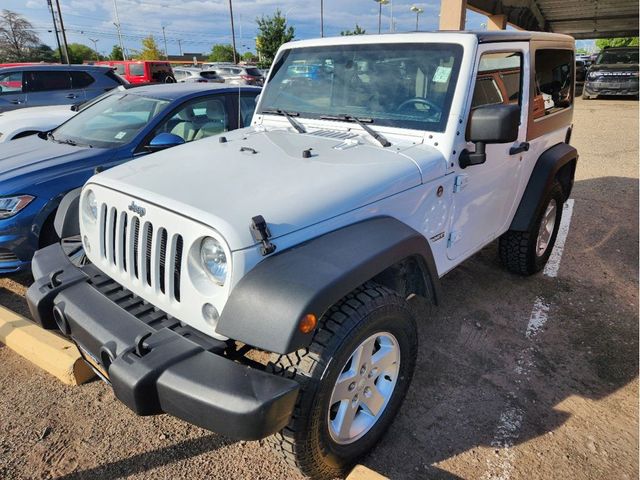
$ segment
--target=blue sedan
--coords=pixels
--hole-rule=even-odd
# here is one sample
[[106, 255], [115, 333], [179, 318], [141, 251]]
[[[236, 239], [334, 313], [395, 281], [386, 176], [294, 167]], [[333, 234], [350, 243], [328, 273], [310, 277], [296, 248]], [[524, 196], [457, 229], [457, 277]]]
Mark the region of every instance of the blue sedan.
[[58, 240], [53, 225], [55, 213], [61, 199], [69, 191], [83, 185], [94, 173], [96, 169], [106, 169], [148, 153], [248, 125], [251, 121], [259, 88], [251, 87], [229, 87], [213, 84], [181, 84], [145, 86], [123, 91], [115, 91], [50, 132], [31, 136], [9, 142], [0, 146], [0, 275], [16, 272], [29, 268], [34, 251]]

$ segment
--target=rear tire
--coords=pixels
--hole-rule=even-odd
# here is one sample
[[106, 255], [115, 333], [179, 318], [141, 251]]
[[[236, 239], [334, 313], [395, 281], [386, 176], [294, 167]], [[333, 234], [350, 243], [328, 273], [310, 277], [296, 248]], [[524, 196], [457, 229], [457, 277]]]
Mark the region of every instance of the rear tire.
[[274, 373], [296, 379], [300, 384], [300, 390], [294, 412], [288, 426], [268, 439], [271, 446], [282, 455], [287, 462], [312, 478], [326, 479], [344, 475], [359, 458], [374, 446], [392, 422], [402, 403], [413, 374], [417, 352], [417, 332], [415, 320], [405, 299], [386, 288], [370, 282], [354, 291], [330, 308], [321, 319], [310, 346], [288, 355], [272, 355], [270, 368]]
[[501, 262], [511, 272], [526, 276], [534, 274], [544, 268], [552, 251], [557, 235], [561, 219], [564, 200], [564, 194], [560, 183], [556, 180], [547, 194], [541, 199], [539, 213], [530, 230], [525, 232], [509, 230], [499, 238], [499, 254]]

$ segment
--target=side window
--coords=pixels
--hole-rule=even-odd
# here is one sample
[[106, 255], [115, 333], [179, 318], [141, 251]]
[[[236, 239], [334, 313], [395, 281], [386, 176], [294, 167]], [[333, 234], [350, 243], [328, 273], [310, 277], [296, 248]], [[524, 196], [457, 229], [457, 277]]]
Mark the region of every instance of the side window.
[[472, 102], [472, 109], [483, 105], [504, 103], [505, 104], [521, 104], [522, 100], [522, 54], [518, 52], [496, 52], [483, 54], [480, 60]]
[[121, 63], [119, 64], [114, 65], [115, 71], [118, 75], [124, 75], [125, 73], [125, 65]]
[[79, 88], [85, 88], [94, 83], [94, 79], [91, 75], [86, 72], [80, 71], [71, 71], [71, 76], [72, 88], [76, 89]]
[[23, 76], [22, 72], [15, 72], [0, 74], [0, 94], [18, 93], [22, 92], [23, 88]]
[[179, 136], [188, 142], [224, 132], [229, 130], [229, 115], [227, 109], [226, 99], [224, 95], [215, 95], [217, 96], [198, 99], [187, 103], [179, 108], [176, 112], [158, 126], [150, 138], [154, 138], [157, 134], [165, 132], [174, 134]]
[[571, 106], [573, 99], [573, 73], [574, 65], [573, 52], [569, 50], [549, 49], [536, 50], [535, 57], [535, 80], [534, 107], [539, 104], [539, 108], [535, 108], [535, 117], [540, 118]]
[[34, 92], [60, 90], [64, 90], [71, 89], [71, 77], [68, 71], [27, 71], [25, 74], [25, 79], [26, 90], [29, 92]]
[[240, 98], [240, 110], [242, 125], [245, 127], [250, 125], [255, 110], [256, 104], [257, 94], [250, 93], [252, 94], [242, 94]]

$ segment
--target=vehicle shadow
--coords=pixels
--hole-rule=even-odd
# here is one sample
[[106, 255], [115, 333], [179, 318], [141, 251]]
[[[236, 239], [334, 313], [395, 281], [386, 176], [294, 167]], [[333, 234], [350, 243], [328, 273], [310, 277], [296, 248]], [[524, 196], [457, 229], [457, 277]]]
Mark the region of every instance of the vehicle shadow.
[[92, 468], [71, 473], [63, 476], [54, 477], [58, 480], [113, 480], [152, 470], [159, 467], [174, 463], [228, 446], [234, 442], [215, 434], [211, 434], [197, 438], [186, 440], [166, 447], [136, 455], [120, 460], [108, 463]]
[[[592, 400], [603, 400], [638, 377], [638, 242], [638, 179], [610, 177], [576, 182], [573, 194], [576, 204], [559, 277], [551, 278], [540, 274], [527, 278], [512, 275], [499, 266], [496, 241], [443, 278], [444, 299], [438, 308], [421, 301], [416, 306], [419, 322], [419, 356], [412, 384], [400, 413], [387, 434], [362, 463], [388, 477], [395, 479], [437, 479], [482, 478], [489, 468], [493, 455], [499, 459], [505, 446], [519, 445], [554, 431], [567, 422], [572, 415], [557, 406], [573, 395]], [[525, 335], [534, 304], [540, 297], [550, 306], [548, 324], [532, 340]], [[517, 429], [506, 431], [501, 422], [511, 412], [517, 412]], [[633, 424], [633, 418], [618, 418], [617, 422]], [[628, 203], [623, 207], [613, 198], [623, 198]], [[637, 465], [626, 465], [632, 477]], [[570, 476], [579, 477], [580, 473], [574, 470]], [[626, 219], [612, 223], [611, 218]]]

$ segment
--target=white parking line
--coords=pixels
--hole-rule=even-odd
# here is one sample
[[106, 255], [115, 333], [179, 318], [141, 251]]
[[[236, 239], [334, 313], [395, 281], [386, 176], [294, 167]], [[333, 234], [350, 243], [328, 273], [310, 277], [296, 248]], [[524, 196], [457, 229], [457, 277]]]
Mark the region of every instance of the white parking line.
[[[491, 445], [495, 450], [495, 457], [490, 457], [487, 461], [488, 467], [481, 480], [509, 480], [515, 464], [515, 452], [512, 448], [519, 436], [524, 416], [524, 410], [517, 405], [517, 394], [511, 390], [508, 394], [508, 405], [501, 415], [492, 440]], [[542, 273], [549, 277], [557, 277], [564, 248], [570, 225], [574, 203], [574, 199], [570, 199], [563, 205], [563, 214], [554, 248]], [[525, 333], [526, 338], [531, 342], [547, 323], [550, 305], [539, 295], [534, 302]], [[530, 371], [535, 367], [534, 356], [534, 347], [531, 345], [521, 351], [516, 360], [514, 381], [518, 384], [528, 380]]]
[[543, 271], [543, 274], [550, 277], [557, 277], [561, 259], [565, 246], [566, 239], [568, 234], [573, 211], [574, 203], [574, 199], [570, 199], [563, 205], [563, 213], [554, 248]]

